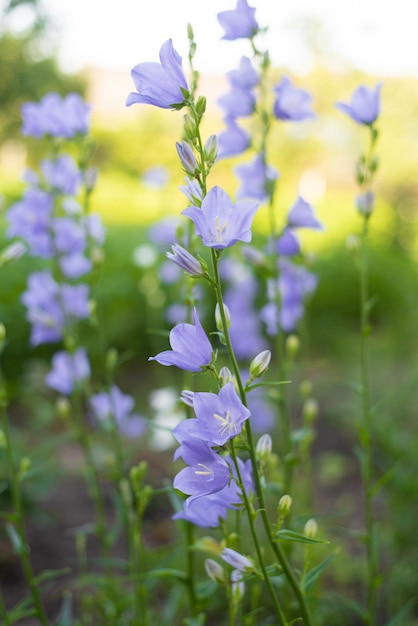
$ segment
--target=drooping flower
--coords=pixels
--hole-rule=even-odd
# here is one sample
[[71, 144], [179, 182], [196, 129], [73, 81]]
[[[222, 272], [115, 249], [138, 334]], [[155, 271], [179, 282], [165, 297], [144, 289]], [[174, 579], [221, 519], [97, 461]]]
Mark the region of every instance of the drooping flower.
[[232, 567], [242, 572], [249, 572], [254, 571], [254, 565], [252, 561], [248, 558], [233, 549], [227, 547], [222, 550], [221, 558]]
[[177, 325], [171, 330], [169, 338], [172, 349], [160, 353], [153, 357], [149, 357], [149, 360], [155, 360], [163, 365], [169, 366], [173, 365], [185, 370], [198, 372], [204, 367], [210, 364], [212, 360], [212, 346], [198, 318], [196, 310], [194, 308], [193, 313], [194, 324], [182, 323]]
[[112, 385], [109, 392], [100, 392], [90, 397], [90, 405], [96, 418], [106, 424], [113, 417], [118, 429], [122, 435], [133, 438], [141, 436], [144, 432], [146, 425], [144, 418], [139, 415], [132, 412], [134, 407], [134, 399], [130, 396], [122, 393], [116, 385]]
[[380, 93], [382, 84], [378, 83], [374, 89], [363, 86], [359, 86], [353, 93], [349, 104], [342, 102], [338, 102], [335, 104], [336, 108], [345, 113], [358, 124], [366, 125], [370, 125], [374, 123], [378, 117], [380, 112]]
[[250, 135], [243, 129], [239, 127], [233, 118], [228, 117], [225, 119], [226, 125], [226, 129], [219, 134], [218, 139], [218, 158], [223, 158], [238, 155], [242, 153], [249, 147], [251, 139]]
[[217, 17], [220, 24], [224, 31], [223, 39], [229, 40], [233, 40], [241, 38], [252, 38], [257, 32], [259, 28], [258, 24], [254, 16], [256, 9], [249, 6], [246, 0], [238, 0], [236, 8], [237, 9], [220, 12]]
[[229, 82], [233, 87], [237, 87], [243, 89], [253, 89], [260, 81], [260, 76], [256, 69], [252, 66], [251, 60], [247, 57], [243, 56], [240, 61], [239, 67], [226, 73]]
[[49, 186], [54, 190], [66, 195], [77, 195], [81, 182], [81, 173], [73, 159], [70, 155], [66, 154], [59, 155], [54, 161], [46, 159], [41, 162], [41, 169], [45, 179]]
[[294, 87], [288, 77], [283, 77], [278, 84], [274, 87], [275, 97], [273, 108], [275, 117], [284, 121], [294, 121], [296, 122], [314, 118], [315, 114], [311, 109], [312, 96], [308, 91]]
[[241, 184], [237, 194], [237, 198], [253, 198], [262, 202], [266, 201], [270, 193], [270, 189], [274, 184], [278, 177], [278, 173], [276, 169], [266, 164], [264, 157], [261, 153], [256, 155], [252, 162], [238, 165], [235, 169], [235, 171], [240, 180]]
[[52, 358], [52, 369], [46, 376], [45, 381], [48, 386], [53, 389], [64, 395], [70, 395], [77, 383], [90, 377], [90, 367], [86, 352], [84, 348], [79, 348], [73, 353], [69, 353], [64, 351], [60, 351], [54, 354]]
[[202, 267], [199, 261], [184, 248], [177, 244], [172, 244], [172, 252], [167, 252], [166, 255], [169, 259], [192, 276], [198, 277], [203, 275]]
[[288, 212], [287, 219], [287, 225], [292, 228], [309, 228], [319, 230], [323, 230], [323, 226], [315, 216], [313, 207], [301, 197], [299, 196]]
[[212, 445], [224, 445], [227, 441], [240, 433], [245, 421], [250, 415], [250, 411], [242, 403], [235, 390], [234, 384], [232, 382], [223, 386], [218, 394], [207, 392], [196, 392], [193, 396], [193, 408], [197, 417], [185, 420], [175, 427], [173, 433], [177, 440], [182, 444], [190, 438], [202, 439]]
[[254, 112], [256, 104], [256, 96], [251, 90], [238, 87], [233, 87], [230, 91], [223, 95], [218, 100], [218, 104], [224, 111], [226, 117], [236, 118], [249, 116]]
[[17, 237], [21, 238], [28, 244], [29, 248], [28, 252], [32, 256], [39, 256], [45, 258], [52, 256], [53, 250], [52, 240], [50, 230], [50, 222], [53, 206], [53, 199], [52, 195], [38, 188], [28, 188], [25, 192], [23, 198], [12, 206], [7, 213], [7, 219], [9, 226], [6, 235], [8, 238]]
[[195, 206], [189, 207], [182, 212], [194, 222], [197, 234], [201, 237], [205, 246], [220, 249], [228, 248], [238, 241], [250, 242], [252, 236], [251, 227], [253, 218], [258, 208], [258, 203], [250, 200], [244, 200], [233, 204], [227, 193], [219, 187], [214, 186], [205, 197], [200, 208]]
[[38, 102], [28, 102], [23, 104], [21, 109], [23, 122], [22, 131], [22, 135], [40, 138], [46, 135], [70, 139], [79, 134], [87, 134], [89, 127], [89, 122], [90, 106], [85, 103], [79, 94], [75, 93], [71, 93], [63, 98], [58, 94], [52, 92], [47, 94]]
[[277, 251], [279, 255], [286, 256], [294, 256], [299, 254], [300, 250], [300, 245], [298, 240], [296, 236], [290, 228], [286, 228], [278, 239], [277, 242]]
[[154, 62], [147, 62], [138, 64], [133, 68], [131, 73], [137, 92], [130, 92], [125, 105], [129, 106], [135, 103], [144, 103], [167, 109], [176, 108], [184, 102], [185, 97], [182, 90], [189, 91], [188, 84], [182, 68], [182, 60], [180, 56], [174, 48], [170, 38], [162, 46], [159, 53], [160, 59], [160, 63]]

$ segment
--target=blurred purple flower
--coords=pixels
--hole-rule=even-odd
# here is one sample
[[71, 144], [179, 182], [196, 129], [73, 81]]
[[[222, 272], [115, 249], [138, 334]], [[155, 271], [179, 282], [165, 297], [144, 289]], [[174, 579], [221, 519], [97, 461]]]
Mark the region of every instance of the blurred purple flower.
[[53, 190], [65, 195], [77, 195], [81, 182], [81, 173], [73, 159], [69, 154], [62, 154], [53, 161], [49, 160], [43, 160], [41, 163], [41, 170], [46, 181]]
[[309, 228], [319, 230], [323, 230], [323, 226], [315, 216], [313, 207], [301, 197], [299, 196], [288, 212], [287, 219], [287, 225], [292, 228]]
[[135, 103], [141, 103], [150, 104], [162, 108], [179, 108], [174, 105], [181, 105], [184, 101], [185, 97], [182, 92], [182, 89], [189, 91], [188, 84], [182, 68], [182, 59], [173, 47], [172, 40], [168, 39], [162, 46], [159, 53], [160, 59], [160, 63], [154, 62], [147, 62], [138, 64], [133, 68], [131, 73], [137, 92], [130, 92], [125, 105], [129, 106]]
[[176, 233], [181, 223], [180, 219], [176, 217], [167, 217], [155, 223], [148, 231], [148, 237], [150, 241], [164, 250], [177, 239]]
[[40, 344], [58, 341], [62, 338], [65, 325], [70, 323], [75, 319], [86, 319], [90, 313], [88, 300], [89, 290], [86, 285], [59, 285], [48, 272], [35, 272], [28, 277], [28, 289], [22, 294], [22, 301], [28, 309], [27, 317], [32, 325], [30, 343], [35, 346]]
[[203, 199], [203, 193], [201, 188], [197, 180], [187, 177], [185, 178], [186, 184], [185, 186], [180, 186], [180, 190], [185, 194], [188, 199], [192, 204], [192, 205], [196, 205], [200, 206]]
[[257, 32], [259, 28], [258, 24], [254, 16], [256, 9], [248, 6], [247, 0], [237, 0], [237, 4], [236, 9], [220, 12], [217, 16], [220, 24], [224, 31], [223, 39], [229, 40], [233, 40], [241, 38], [252, 38]]
[[380, 93], [382, 84], [378, 83], [373, 90], [365, 86], [359, 86], [353, 93], [349, 104], [338, 102], [335, 104], [336, 108], [350, 116], [356, 123], [364, 125], [370, 125], [374, 123], [379, 115], [380, 111]]
[[294, 121], [296, 122], [314, 118], [315, 114], [311, 109], [312, 96], [305, 90], [293, 87], [291, 81], [288, 77], [283, 77], [278, 84], [274, 87], [275, 99], [273, 108], [276, 118], [286, 121]]
[[6, 217], [9, 224], [6, 234], [7, 238], [18, 237], [24, 240], [29, 245], [29, 254], [32, 256], [39, 256], [43, 258], [48, 258], [52, 256], [53, 252], [52, 241], [50, 231], [50, 222], [53, 206], [53, 199], [52, 195], [42, 190], [35, 188], [30, 188], [25, 191], [23, 198], [12, 206], [9, 210]]
[[89, 120], [90, 106], [84, 103], [80, 95], [75, 93], [70, 93], [64, 99], [58, 93], [48, 93], [43, 97], [39, 103], [32, 102], [24, 103], [21, 109], [23, 122], [22, 131], [23, 135], [39, 138], [45, 135], [70, 139], [79, 133], [86, 134], [89, 129]]
[[251, 227], [253, 218], [258, 208], [258, 203], [250, 200], [244, 200], [233, 204], [227, 193], [219, 187], [215, 186], [211, 189], [203, 200], [201, 208], [195, 206], [189, 207], [181, 212], [194, 222], [197, 234], [201, 237], [205, 246], [220, 249], [228, 248], [238, 241], [250, 242], [251, 238]]
[[241, 164], [236, 167], [235, 171], [241, 182], [241, 185], [237, 193], [237, 198], [253, 198], [261, 202], [267, 201], [270, 193], [270, 189], [274, 184], [278, 177], [278, 173], [276, 169], [265, 164], [264, 156], [258, 153], [251, 163]]
[[141, 436], [144, 432], [146, 427], [146, 423], [144, 418], [137, 414], [132, 413], [134, 406], [134, 399], [130, 396], [122, 393], [116, 385], [112, 385], [109, 392], [100, 392], [90, 397], [90, 405], [96, 418], [106, 424], [113, 417], [120, 433], [129, 438], [135, 438]]
[[148, 187], [155, 189], [160, 189], [164, 187], [168, 181], [168, 172], [166, 168], [162, 166], [154, 166], [156, 167], [151, 167], [144, 171], [141, 177], [142, 182]]
[[294, 256], [300, 254], [300, 245], [298, 240], [296, 236], [290, 228], [286, 228], [278, 239], [277, 242], [277, 253], [283, 256]]
[[233, 87], [230, 91], [220, 97], [218, 101], [219, 106], [224, 110], [226, 117], [236, 118], [241, 117], [248, 117], [254, 112], [256, 104], [256, 97], [252, 91], [238, 87]]
[[252, 64], [250, 58], [243, 56], [240, 61], [239, 68], [227, 72], [227, 77], [231, 86], [247, 90], [252, 89], [260, 82], [260, 78], [259, 74]]
[[173, 365], [185, 370], [198, 372], [204, 367], [210, 364], [212, 360], [212, 346], [206, 334], [201, 325], [197, 315], [196, 309], [193, 309], [194, 324], [182, 323], [177, 325], [171, 330], [169, 339], [172, 350], [164, 351], [158, 354], [154, 357], [149, 357], [149, 360], [155, 360], [163, 365], [169, 366]]
[[225, 120], [227, 128], [218, 135], [218, 158], [223, 158], [238, 155], [242, 153], [249, 147], [251, 140], [249, 133], [239, 127], [233, 118], [227, 117]]
[[192, 438], [204, 440], [211, 445], [223, 446], [227, 441], [240, 433], [246, 419], [250, 416], [250, 412], [242, 403], [235, 390], [234, 384], [231, 382], [222, 387], [218, 394], [207, 392], [195, 392], [193, 398], [193, 407], [196, 417], [182, 421], [179, 425], [174, 428], [173, 433], [177, 440], [182, 443]]
[[73, 353], [62, 351], [57, 352], [52, 358], [52, 369], [47, 375], [45, 380], [47, 385], [53, 389], [64, 395], [70, 395], [78, 382], [87, 379], [90, 375], [90, 367], [86, 352], [84, 348], [79, 348]]

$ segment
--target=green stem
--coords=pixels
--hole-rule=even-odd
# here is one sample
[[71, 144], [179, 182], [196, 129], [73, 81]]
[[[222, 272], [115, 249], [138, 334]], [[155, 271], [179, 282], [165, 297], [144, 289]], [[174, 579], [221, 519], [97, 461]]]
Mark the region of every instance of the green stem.
[[9, 619], [8, 613], [4, 602], [3, 595], [0, 589], [0, 616], [3, 620], [4, 626], [12, 626], [12, 624], [10, 620]]
[[9, 468], [11, 484], [12, 499], [15, 521], [15, 527], [21, 543], [21, 547], [19, 555], [25, 579], [28, 585], [34, 606], [36, 615], [39, 621], [42, 626], [49, 626], [49, 622], [45, 612], [37, 586], [34, 573], [29, 555], [29, 546], [25, 529], [23, 503], [20, 488], [19, 474], [14, 457], [7, 413], [6, 408], [7, 404], [6, 393], [0, 370], [0, 405], [1, 425], [4, 435], [7, 463]]
[[194, 527], [192, 523], [185, 521], [185, 533], [187, 545], [187, 577], [189, 597], [192, 617], [196, 618], [198, 613], [197, 604], [197, 597], [195, 585], [196, 578], [195, 569], [195, 560], [192, 548], [194, 540]]

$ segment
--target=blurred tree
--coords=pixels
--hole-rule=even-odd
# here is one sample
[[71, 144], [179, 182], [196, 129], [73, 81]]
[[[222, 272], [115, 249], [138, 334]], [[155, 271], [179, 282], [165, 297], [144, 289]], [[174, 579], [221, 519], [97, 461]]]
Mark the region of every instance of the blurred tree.
[[71, 91], [84, 94], [86, 83], [80, 75], [67, 75], [61, 71], [54, 57], [54, 52], [51, 48], [52, 39], [50, 35], [52, 26], [40, 0], [0, 0], [0, 8], [2, 16], [0, 20], [0, 57], [2, 70], [0, 74], [0, 143], [6, 139], [17, 135], [21, 125], [20, 107], [23, 102], [38, 100], [49, 91], [55, 91], [63, 95]]

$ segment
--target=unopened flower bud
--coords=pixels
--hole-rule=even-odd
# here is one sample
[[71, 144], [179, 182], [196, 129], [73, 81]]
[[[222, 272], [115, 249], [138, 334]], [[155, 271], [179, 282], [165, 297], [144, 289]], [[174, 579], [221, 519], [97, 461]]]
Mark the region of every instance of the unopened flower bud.
[[176, 142], [176, 149], [183, 167], [186, 173], [193, 175], [199, 171], [199, 166], [197, 160], [191, 147], [184, 139], [181, 143]]
[[7, 443], [6, 441], [6, 437], [4, 432], [1, 428], [0, 431], [0, 449], [2, 449], [6, 448]]
[[219, 377], [221, 384], [222, 387], [231, 382], [234, 382], [234, 378], [232, 373], [227, 366], [223, 366], [219, 372]]
[[266, 463], [269, 459], [271, 454], [272, 448], [272, 441], [271, 437], [268, 433], [264, 433], [259, 439], [256, 446], [256, 456], [257, 460], [261, 463]]
[[88, 191], [92, 191], [96, 184], [98, 177], [99, 172], [97, 168], [90, 168], [86, 170], [85, 175], [85, 184]]
[[318, 526], [316, 520], [312, 518], [305, 523], [304, 530], [304, 534], [309, 538], [315, 538], [317, 534]]
[[212, 559], [206, 559], [204, 563], [205, 569], [208, 576], [212, 580], [220, 584], [224, 584], [226, 581], [226, 577], [225, 572], [221, 565]]
[[232, 597], [233, 601], [237, 606], [242, 599], [244, 595], [245, 591], [245, 584], [242, 579], [242, 575], [241, 571], [237, 570], [233, 570], [231, 574], [231, 585]]
[[360, 214], [365, 216], [369, 216], [372, 214], [374, 206], [374, 195], [372, 191], [369, 190], [362, 194], [357, 196], [356, 201], [356, 206]]
[[[215, 312], [215, 317], [216, 325], [218, 330], [223, 333], [224, 331], [222, 318], [219, 305], [217, 304], [216, 303]], [[230, 328], [231, 324], [231, 322], [230, 313], [228, 308], [224, 303], [223, 305], [224, 310], [227, 326], [227, 328]]]
[[186, 138], [193, 141], [196, 137], [197, 131], [196, 127], [196, 123], [194, 119], [191, 115], [186, 114], [183, 119], [183, 131]]
[[0, 351], [3, 346], [5, 341], [6, 335], [6, 329], [3, 323], [0, 323]]
[[172, 252], [167, 252], [166, 255], [168, 259], [169, 259], [191, 275], [196, 277], [203, 276], [204, 273], [200, 262], [184, 248], [178, 244], [172, 244]]
[[211, 135], [207, 140], [204, 147], [204, 153], [206, 161], [210, 163], [214, 163], [216, 159], [218, 151], [218, 143], [216, 135]]
[[124, 504], [129, 508], [132, 506], [133, 502], [133, 498], [131, 488], [128, 480], [125, 476], [120, 480], [119, 487], [120, 491]]
[[318, 414], [318, 401], [314, 398], [308, 398], [305, 402], [303, 408], [303, 416], [306, 421], [310, 423], [314, 421]]
[[245, 259], [250, 263], [256, 267], [266, 267], [266, 256], [260, 251], [256, 248], [251, 246], [244, 246], [242, 249], [242, 253]]
[[230, 548], [224, 548], [221, 554], [221, 558], [235, 569], [239, 570], [243, 572], [250, 572], [254, 570], [254, 565], [252, 561], [248, 558], [242, 555], [238, 552]]
[[311, 396], [313, 387], [312, 383], [308, 380], [305, 380], [300, 383], [300, 388], [299, 386], [300, 393], [303, 398], [307, 398]]
[[255, 357], [252, 361], [249, 368], [251, 380], [260, 377], [268, 368], [271, 358], [271, 352], [268, 350], [264, 350]]
[[25, 254], [27, 249], [25, 245], [21, 241], [17, 241], [10, 244], [3, 249], [0, 254], [0, 267], [7, 264], [12, 262], [20, 258]]
[[28, 471], [29, 470], [31, 465], [31, 461], [29, 457], [23, 457], [21, 460], [19, 469], [19, 473], [20, 477], [24, 476]]
[[360, 243], [358, 237], [354, 234], [350, 234], [346, 239], [346, 247], [349, 252], [354, 253], [358, 251]]
[[118, 353], [116, 349], [114, 348], [110, 348], [107, 353], [106, 356], [106, 368], [108, 372], [113, 372], [115, 369], [118, 363]]
[[199, 115], [199, 116], [203, 116], [206, 110], [206, 97], [202, 95], [201, 96], [200, 95], [196, 104], [196, 110]]
[[278, 505], [278, 513], [280, 518], [283, 519], [288, 515], [291, 509], [292, 503], [292, 499], [290, 495], [286, 494], [280, 498]]
[[60, 396], [56, 399], [55, 406], [57, 414], [59, 417], [64, 419], [68, 417], [70, 415], [71, 407], [70, 401], [66, 397], [62, 396]]
[[300, 340], [298, 336], [294, 334], [292, 334], [287, 337], [285, 345], [287, 355], [291, 358], [294, 358], [300, 348]]

